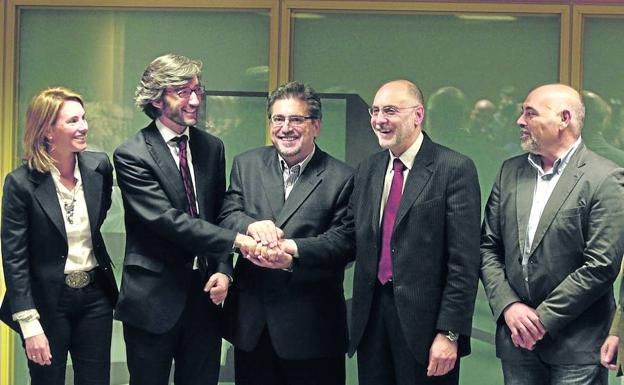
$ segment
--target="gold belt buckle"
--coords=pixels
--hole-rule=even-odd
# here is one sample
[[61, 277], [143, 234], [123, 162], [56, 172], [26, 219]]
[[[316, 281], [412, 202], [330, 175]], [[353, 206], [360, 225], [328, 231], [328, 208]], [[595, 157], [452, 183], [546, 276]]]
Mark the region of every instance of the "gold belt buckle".
[[65, 281], [66, 285], [72, 288], [83, 288], [87, 286], [91, 281], [89, 273], [82, 271], [73, 271], [65, 276]]

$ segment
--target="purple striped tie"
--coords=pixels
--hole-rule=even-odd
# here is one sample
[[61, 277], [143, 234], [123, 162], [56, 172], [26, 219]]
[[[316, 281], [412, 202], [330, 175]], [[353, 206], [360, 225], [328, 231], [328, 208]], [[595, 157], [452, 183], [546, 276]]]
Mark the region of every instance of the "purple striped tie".
[[382, 284], [386, 284], [392, 277], [391, 240], [394, 224], [398, 210], [402, 194], [403, 184], [404, 179], [403, 172], [406, 168], [399, 158], [395, 158], [393, 162], [393, 176], [390, 190], [384, 210], [382, 225], [382, 237], [381, 254], [379, 264], [377, 277]]
[[172, 141], [176, 142], [179, 150], [179, 169], [184, 186], [188, 205], [188, 213], [194, 217], [198, 217], [196, 199], [187, 157], [187, 143], [188, 139], [187, 135], [181, 135], [181, 136], [173, 138]]

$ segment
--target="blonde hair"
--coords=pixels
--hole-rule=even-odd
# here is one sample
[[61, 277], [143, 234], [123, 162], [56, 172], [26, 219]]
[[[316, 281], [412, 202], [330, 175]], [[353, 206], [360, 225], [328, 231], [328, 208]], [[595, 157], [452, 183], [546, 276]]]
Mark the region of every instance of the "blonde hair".
[[25, 132], [23, 141], [24, 153], [24, 159], [31, 170], [36, 170], [43, 173], [49, 171], [54, 161], [49, 152], [49, 145], [46, 135], [48, 129], [55, 125], [61, 108], [66, 101], [75, 101], [79, 103], [84, 107], [84, 103], [82, 97], [77, 93], [69, 89], [62, 87], [53, 87], [40, 92], [32, 99], [27, 111]]

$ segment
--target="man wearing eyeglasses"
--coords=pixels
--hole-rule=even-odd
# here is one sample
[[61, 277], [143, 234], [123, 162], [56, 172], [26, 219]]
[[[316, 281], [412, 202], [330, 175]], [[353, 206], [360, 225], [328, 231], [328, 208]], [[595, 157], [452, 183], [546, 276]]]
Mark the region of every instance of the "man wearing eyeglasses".
[[136, 105], [154, 120], [135, 136], [117, 148], [114, 155], [115, 167], [125, 209], [126, 247], [120, 294], [114, 317], [123, 322], [130, 382], [134, 385], [168, 385], [173, 360], [175, 364], [174, 382], [178, 385], [217, 384], [220, 361], [221, 334], [219, 329], [217, 307], [226, 297], [232, 271], [230, 256], [232, 247], [255, 246], [252, 238], [214, 225], [221, 206], [225, 191], [224, 148], [220, 140], [194, 127], [204, 90], [200, 83], [201, 63], [183, 56], [169, 54], [157, 58], [145, 69], [135, 93]]
[[422, 92], [413, 82], [398, 79], [383, 85], [376, 94], [370, 111], [372, 128], [383, 150], [363, 161], [356, 171], [350, 209], [355, 219], [356, 258], [352, 305], [350, 353], [358, 352], [359, 385], [386, 385], [457, 384], [459, 376], [459, 357], [469, 354], [472, 316], [478, 281], [479, 264], [480, 190], [475, 166], [469, 158], [431, 141], [421, 128], [425, 113]]
[[230, 184], [220, 217], [220, 225], [254, 237], [258, 247], [244, 250], [235, 267], [234, 281], [225, 309], [231, 318], [227, 324], [229, 338], [234, 347], [236, 385], [345, 385], [345, 356], [347, 341], [346, 308], [342, 285], [345, 265], [352, 257], [352, 226], [346, 218], [348, 201], [352, 188], [352, 169], [323, 151], [315, 143], [315, 138], [319, 136], [322, 116], [320, 97], [310, 87], [298, 82], [292, 82], [281, 86], [269, 96], [267, 109], [273, 145], [249, 151], [236, 157], [232, 167]]

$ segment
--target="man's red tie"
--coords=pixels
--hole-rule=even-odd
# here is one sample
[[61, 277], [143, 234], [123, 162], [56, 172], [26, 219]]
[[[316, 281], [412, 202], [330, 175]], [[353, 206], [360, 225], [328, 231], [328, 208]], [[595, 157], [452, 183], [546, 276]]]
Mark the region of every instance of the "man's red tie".
[[404, 179], [403, 172], [406, 168], [399, 158], [395, 158], [393, 162], [393, 176], [390, 190], [384, 210], [382, 225], [382, 235], [381, 254], [379, 264], [377, 277], [382, 284], [386, 284], [392, 277], [391, 240], [394, 224], [398, 210], [402, 194], [403, 184]]

